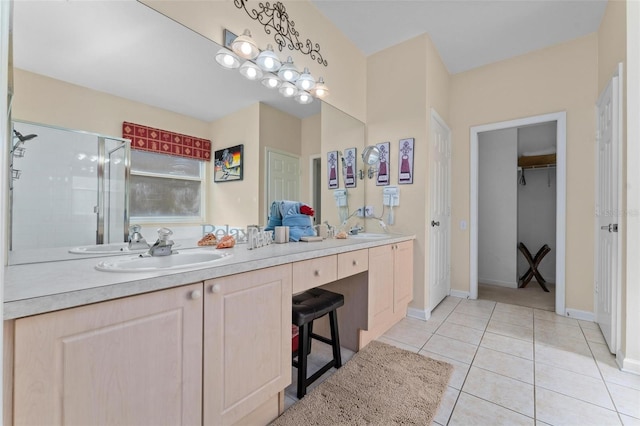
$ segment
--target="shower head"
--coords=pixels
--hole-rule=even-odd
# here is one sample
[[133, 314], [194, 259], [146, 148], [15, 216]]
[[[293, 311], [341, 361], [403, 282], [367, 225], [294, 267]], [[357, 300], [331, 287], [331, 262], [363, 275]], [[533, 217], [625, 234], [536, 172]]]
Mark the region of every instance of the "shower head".
[[21, 133], [14, 129], [13, 131], [15, 135], [19, 140], [20, 142], [24, 142], [32, 139], [37, 137], [38, 135], [35, 134], [23, 135]]

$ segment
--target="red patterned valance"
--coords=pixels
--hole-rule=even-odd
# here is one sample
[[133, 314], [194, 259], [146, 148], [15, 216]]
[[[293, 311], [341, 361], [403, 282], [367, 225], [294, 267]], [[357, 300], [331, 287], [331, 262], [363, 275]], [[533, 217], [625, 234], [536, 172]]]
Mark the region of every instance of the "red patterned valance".
[[141, 150], [167, 154], [206, 161], [210, 161], [211, 157], [211, 141], [206, 139], [199, 138], [181, 134], [128, 122], [123, 122], [123, 137], [132, 140], [131, 148]]

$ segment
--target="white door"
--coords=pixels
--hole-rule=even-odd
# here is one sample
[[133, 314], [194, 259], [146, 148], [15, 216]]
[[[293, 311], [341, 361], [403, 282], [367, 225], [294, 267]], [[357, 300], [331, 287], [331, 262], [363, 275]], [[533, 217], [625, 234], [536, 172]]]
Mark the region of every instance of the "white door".
[[597, 163], [596, 202], [596, 275], [595, 291], [596, 299], [596, 321], [599, 325], [611, 352], [615, 354], [617, 347], [616, 331], [617, 297], [619, 273], [618, 233], [619, 193], [619, 161], [618, 152], [619, 148], [618, 105], [618, 92], [619, 76], [614, 76], [597, 102], [597, 147], [598, 159]]
[[293, 155], [274, 151], [267, 151], [268, 162], [267, 181], [267, 212], [272, 202], [276, 200], [299, 200], [300, 175], [299, 170], [299, 158]]
[[450, 269], [451, 195], [450, 185], [451, 165], [451, 133], [448, 127], [436, 112], [432, 109], [431, 116], [430, 159], [429, 165], [430, 175], [430, 215], [426, 218], [429, 231], [429, 244], [430, 250], [429, 261], [430, 281], [429, 298], [429, 310], [433, 310], [450, 292]]

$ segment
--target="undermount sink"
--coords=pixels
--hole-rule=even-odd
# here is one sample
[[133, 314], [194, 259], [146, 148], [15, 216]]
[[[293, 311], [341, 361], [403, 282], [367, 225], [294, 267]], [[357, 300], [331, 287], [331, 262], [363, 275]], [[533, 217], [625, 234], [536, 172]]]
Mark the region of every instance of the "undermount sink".
[[383, 238], [387, 235], [386, 234], [368, 233], [361, 233], [361, 232], [357, 234], [349, 235], [349, 238], [353, 238], [372, 239]]
[[125, 258], [119, 257], [107, 260], [100, 261], [95, 267], [97, 270], [109, 272], [150, 272], [162, 270], [170, 270], [194, 267], [203, 267], [232, 255], [221, 251], [199, 250], [178, 252], [167, 256], [149, 256], [129, 258]]

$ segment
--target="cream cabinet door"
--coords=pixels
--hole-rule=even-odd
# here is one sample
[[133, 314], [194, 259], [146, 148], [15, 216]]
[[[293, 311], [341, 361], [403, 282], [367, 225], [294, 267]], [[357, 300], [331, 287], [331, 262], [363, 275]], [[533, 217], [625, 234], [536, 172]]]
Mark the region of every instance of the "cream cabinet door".
[[291, 383], [291, 339], [292, 273], [291, 265], [284, 265], [205, 281], [204, 362], [204, 425], [223, 425], [235, 423], [276, 395]]
[[15, 323], [14, 424], [48, 425], [74, 424], [79, 425], [194, 425], [201, 424], [203, 284], [191, 285], [19, 319]]
[[369, 249], [369, 270], [368, 274], [369, 282], [369, 304], [368, 308], [369, 328], [376, 328], [392, 321], [394, 304], [394, 255], [392, 245], [386, 245]]
[[406, 315], [407, 306], [413, 298], [413, 241], [408, 241], [393, 245], [394, 259], [394, 313], [398, 313], [402, 316]]

